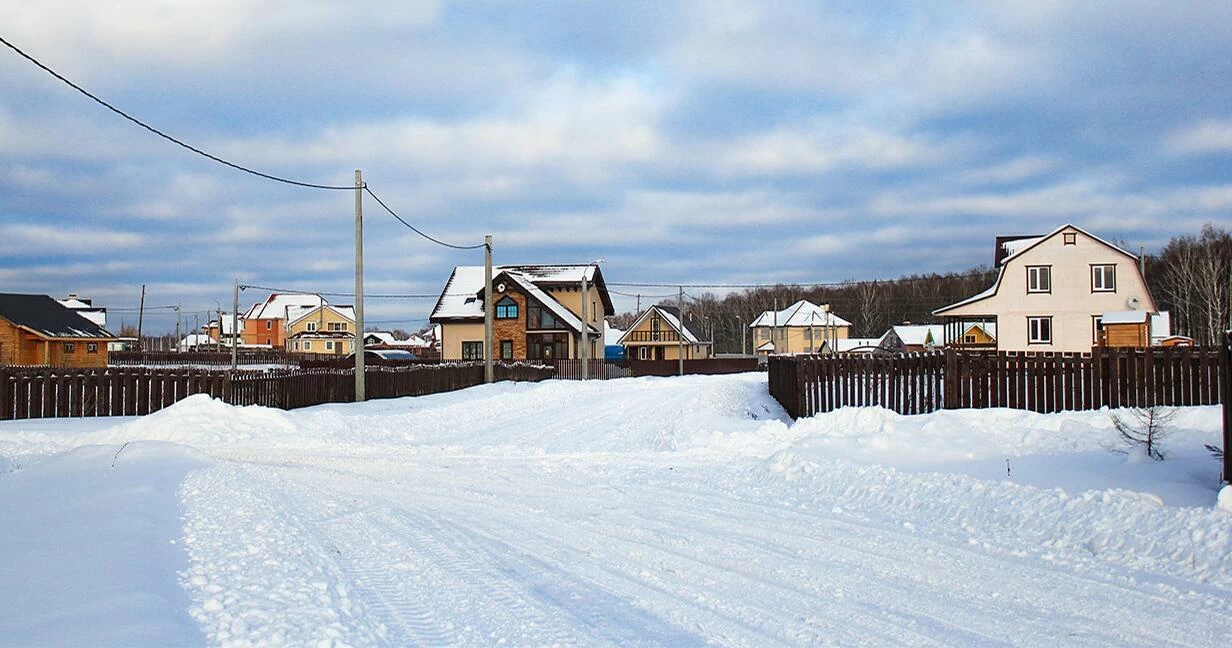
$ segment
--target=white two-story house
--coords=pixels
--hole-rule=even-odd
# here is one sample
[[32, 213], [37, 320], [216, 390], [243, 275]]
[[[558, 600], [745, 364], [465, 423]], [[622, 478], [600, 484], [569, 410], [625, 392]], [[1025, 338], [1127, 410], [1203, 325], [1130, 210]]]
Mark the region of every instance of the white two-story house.
[[945, 322], [946, 345], [963, 346], [966, 331], [974, 324], [996, 327], [996, 349], [1009, 351], [1089, 352], [1101, 339], [1102, 320], [1105, 314], [1133, 311], [1155, 314], [1157, 307], [1144, 279], [1136, 256], [1073, 225], [1065, 225], [1044, 236], [1022, 237], [998, 237], [995, 261], [999, 271], [995, 284], [979, 294], [933, 312]]

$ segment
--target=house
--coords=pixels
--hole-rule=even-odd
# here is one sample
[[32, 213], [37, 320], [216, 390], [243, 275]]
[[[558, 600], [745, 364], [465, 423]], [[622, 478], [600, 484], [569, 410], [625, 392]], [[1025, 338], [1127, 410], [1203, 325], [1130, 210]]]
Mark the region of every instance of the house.
[[355, 333], [355, 314], [353, 306], [330, 305], [322, 302], [315, 305], [294, 305], [286, 307], [285, 349], [291, 353], [312, 353], [346, 355], [353, 352]]
[[892, 326], [883, 336], [878, 346], [884, 351], [892, 353], [922, 352], [943, 347], [944, 327], [936, 324], [916, 325], [908, 323], [903, 324]]
[[[590, 359], [602, 358], [606, 316], [614, 315], [614, 309], [598, 264], [558, 264], [554, 265], [510, 265], [494, 267], [492, 280], [494, 357], [503, 360], [547, 360], [580, 358], [580, 344], [587, 343]], [[460, 266], [454, 268], [431, 314], [430, 321], [439, 327], [441, 358], [445, 360], [479, 360], [484, 358], [484, 266]], [[587, 284], [586, 294], [581, 293], [583, 278]]]
[[[237, 319], [231, 313], [224, 311], [218, 311], [219, 318], [211, 320], [202, 326], [202, 332], [217, 343], [229, 347], [235, 344], [240, 336], [236, 334], [237, 328], [242, 335], [245, 325], [242, 317]], [[242, 338], [238, 343], [243, 344]]]
[[324, 305], [326, 301], [320, 296], [313, 294], [296, 293], [286, 294], [272, 293], [264, 301], [254, 304], [241, 318], [242, 328], [241, 332], [242, 344], [253, 346], [261, 346], [273, 348], [285, 348], [287, 339], [286, 326], [288, 319], [288, 309], [293, 308], [301, 309]]
[[195, 351], [202, 349], [212, 349], [218, 345], [218, 341], [204, 333], [194, 333], [186, 336], [178, 342], [177, 347], [180, 352]]
[[67, 367], [106, 367], [108, 363], [108, 344], [115, 338], [99, 325], [46, 295], [0, 293], [0, 365], [45, 365]]
[[416, 353], [431, 346], [431, 342], [416, 334], [412, 334], [405, 340], [396, 338], [392, 332], [384, 331], [370, 331], [365, 333], [364, 340], [365, 348], [401, 349]]
[[637, 360], [680, 360], [682, 351], [685, 359], [705, 359], [713, 356], [713, 343], [705, 338], [701, 327], [685, 315], [682, 328], [679, 309], [674, 306], [652, 306], [641, 314], [629, 328], [616, 342], [625, 349], [625, 358]]
[[107, 309], [103, 307], [96, 307], [92, 305], [92, 300], [79, 298], [77, 294], [71, 293], [63, 300], [57, 300], [60, 304], [93, 322], [105, 330], [107, 325], [106, 318]]
[[994, 257], [998, 273], [995, 284], [978, 294], [933, 312], [945, 322], [945, 341], [946, 345], [963, 346], [971, 325], [977, 324], [986, 332], [995, 331], [995, 349], [1014, 351], [1086, 352], [1099, 342], [1101, 319], [1105, 313], [1129, 310], [1156, 313], [1158, 309], [1140, 270], [1138, 259], [1132, 254], [1073, 225], [1065, 225], [1043, 236], [1023, 237], [998, 237]]
[[801, 300], [780, 311], [769, 310], [762, 313], [750, 323], [749, 327], [753, 332], [753, 345], [757, 355], [804, 353], [818, 353], [823, 341], [850, 338], [851, 323], [830, 311], [828, 304], [817, 305], [805, 300]]

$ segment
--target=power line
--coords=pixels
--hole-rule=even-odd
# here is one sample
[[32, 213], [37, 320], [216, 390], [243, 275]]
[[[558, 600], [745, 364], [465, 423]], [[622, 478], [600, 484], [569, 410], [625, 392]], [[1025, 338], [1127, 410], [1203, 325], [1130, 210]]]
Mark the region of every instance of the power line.
[[[240, 284], [239, 289], [244, 290], [251, 289], [275, 293], [288, 293], [321, 296], [338, 297], [354, 297], [356, 293], [304, 290], [245, 284]], [[395, 294], [371, 294], [364, 292], [364, 298], [391, 299], [435, 299], [442, 296], [461, 296], [474, 297], [473, 293], [443, 293]]]
[[471, 250], [483, 248], [486, 244], [482, 243], [475, 245], [464, 246], [447, 243], [431, 236], [419, 229], [402, 218], [389, 207], [365, 184], [364, 189], [378, 204], [397, 220], [420, 236], [432, 242], [444, 247], [461, 250]]
[[143, 122], [95, 95], [31, 56], [1, 36], [0, 42], [27, 60], [80, 93], [116, 114], [158, 136], [190, 151], [231, 168], [263, 178], [291, 185], [317, 189], [336, 190], [355, 190], [355, 185], [346, 186], [324, 185], [293, 180], [261, 172], [229, 161], [186, 143]]
[[990, 271], [922, 277], [904, 277], [892, 279], [876, 279], [817, 282], [788, 282], [735, 284], [737, 283], [666, 283], [606, 282], [606, 286], [661, 288], [704, 288], [737, 289], [773, 288], [838, 287], [848, 287], [874, 283], [883, 284], [910, 283], [943, 279], [981, 278], [997, 274], [995, 269]]

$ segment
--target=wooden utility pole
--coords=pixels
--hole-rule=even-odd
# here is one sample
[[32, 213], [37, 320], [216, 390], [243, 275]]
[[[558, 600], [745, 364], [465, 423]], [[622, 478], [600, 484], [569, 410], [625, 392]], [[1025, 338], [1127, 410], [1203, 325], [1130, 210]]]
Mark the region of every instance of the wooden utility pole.
[[494, 315], [493, 292], [492, 239], [492, 235], [485, 235], [484, 241], [485, 255], [484, 312], [484, 361], [485, 383], [492, 383], [494, 379], [494, 369], [493, 365], [494, 347], [493, 333], [494, 323]]
[[179, 352], [179, 344], [182, 339], [181, 330], [181, 320], [182, 322], [181, 313], [182, 303], [178, 303], [176, 307], [177, 318], [176, 339], [175, 349]]
[[142, 335], [143, 327], [144, 304], [145, 290], [145, 285], [143, 284], [141, 288], [141, 291], [139, 303], [139, 318], [137, 334], [137, 346], [139, 351], [143, 349]]
[[[233, 300], [231, 354], [231, 371], [233, 375], [237, 369], [237, 362], [238, 346], [243, 337], [239, 335], [238, 326], [239, 284], [238, 278], [236, 278], [234, 287]], [[219, 325], [220, 329], [220, 339], [222, 336], [222, 322], [220, 317]]]
[[364, 320], [363, 303], [363, 240], [362, 217], [362, 201], [363, 183], [361, 170], [355, 170], [354, 176], [355, 190], [355, 302], [356, 328], [353, 346], [355, 361], [355, 402], [361, 402], [365, 400], [365, 365], [363, 337]]
[[683, 287], [680, 285], [678, 295], [678, 329], [677, 333], [678, 337], [678, 375], [684, 376], [684, 319], [683, 296]]
[[588, 293], [586, 275], [587, 268], [584, 267], [581, 282], [581, 345], [579, 349], [579, 357], [581, 360], [581, 380], [588, 380], [588, 368], [590, 356], [590, 348], [588, 330], [588, 311], [587, 307], [588, 299]]

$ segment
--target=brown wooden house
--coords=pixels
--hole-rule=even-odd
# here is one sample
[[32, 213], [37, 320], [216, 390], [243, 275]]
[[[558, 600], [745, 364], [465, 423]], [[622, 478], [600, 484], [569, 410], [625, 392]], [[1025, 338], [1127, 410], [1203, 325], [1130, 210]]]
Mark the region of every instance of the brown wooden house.
[[0, 293], [0, 365], [43, 365], [69, 367], [106, 367], [108, 363], [108, 342], [115, 338], [100, 326], [45, 295]]

